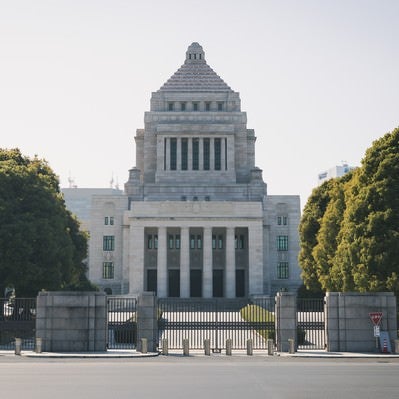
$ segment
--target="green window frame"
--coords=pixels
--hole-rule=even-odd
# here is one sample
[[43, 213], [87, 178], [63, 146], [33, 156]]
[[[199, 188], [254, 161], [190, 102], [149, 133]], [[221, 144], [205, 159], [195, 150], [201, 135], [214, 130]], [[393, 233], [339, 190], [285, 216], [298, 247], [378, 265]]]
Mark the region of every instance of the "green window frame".
[[286, 235], [280, 235], [278, 236], [277, 237], [277, 250], [280, 251], [288, 251], [288, 236]]
[[103, 274], [103, 279], [114, 279], [114, 263], [112, 262], [103, 262], [103, 271], [102, 276]]
[[115, 249], [115, 238], [114, 236], [110, 236], [106, 235], [108, 236], [103, 236], [103, 250], [106, 251], [114, 251]]
[[277, 278], [280, 279], [288, 279], [289, 277], [289, 263], [287, 262], [279, 262], [277, 266]]

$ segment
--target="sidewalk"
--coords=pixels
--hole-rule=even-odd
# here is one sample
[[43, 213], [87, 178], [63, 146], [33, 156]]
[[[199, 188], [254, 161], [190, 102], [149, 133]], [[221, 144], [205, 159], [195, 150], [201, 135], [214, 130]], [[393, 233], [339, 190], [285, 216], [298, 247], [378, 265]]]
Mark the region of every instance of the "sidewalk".
[[[77, 353], [73, 352], [72, 353], [60, 352], [47, 352], [37, 353], [33, 351], [29, 350], [22, 350], [20, 357], [41, 358], [136, 358], [155, 357], [160, 354], [156, 352], [146, 353], [137, 352], [136, 350], [109, 350], [105, 352], [81, 352]], [[0, 356], [16, 357], [16, 356], [13, 350], [0, 350]]]
[[[38, 358], [100, 358], [144, 358], [162, 356], [159, 352], [144, 353], [138, 352], [135, 350], [109, 350], [106, 352], [95, 352], [67, 353], [47, 352], [37, 353], [33, 351], [25, 350], [21, 352], [21, 357]], [[253, 357], [266, 357], [271, 359], [274, 357], [312, 358], [322, 358], [326, 359], [339, 358], [360, 358], [379, 358], [383, 359], [390, 358], [399, 358], [399, 354], [369, 353], [339, 352], [327, 352], [322, 350], [306, 351], [301, 350], [292, 354], [284, 352], [276, 352], [272, 355], [268, 355], [266, 351], [254, 351]], [[204, 351], [200, 350], [190, 350], [189, 357], [204, 357]], [[232, 350], [232, 357], [238, 356], [243, 357], [248, 356], [245, 350]], [[0, 350], [0, 356], [15, 357], [14, 351], [10, 350]], [[182, 350], [169, 350], [169, 356], [183, 356]], [[220, 353], [211, 354], [210, 357], [228, 357], [224, 351]]]

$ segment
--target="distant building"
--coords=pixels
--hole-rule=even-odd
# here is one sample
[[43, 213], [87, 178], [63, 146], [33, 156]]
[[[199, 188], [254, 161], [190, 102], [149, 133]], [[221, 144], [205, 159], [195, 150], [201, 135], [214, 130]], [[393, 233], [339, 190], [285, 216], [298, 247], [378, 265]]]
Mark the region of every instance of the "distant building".
[[187, 50], [185, 62], [161, 88], [152, 94], [150, 109], [144, 116], [144, 128], [136, 131], [136, 166], [130, 169], [124, 195], [109, 193], [92, 196], [90, 212], [89, 279], [108, 293], [119, 294], [137, 294], [144, 291], [155, 291], [159, 297], [225, 297], [230, 298], [262, 294], [273, 294], [280, 289], [295, 291], [301, 285], [300, 270], [298, 265], [300, 206], [299, 196], [269, 196], [259, 168], [255, 166], [255, 131], [247, 128], [247, 114], [242, 111], [239, 93], [232, 90], [207, 64], [204, 51], [198, 43], [192, 43]]
[[323, 182], [332, 178], [342, 177], [343, 175], [356, 168], [353, 166], [349, 166], [348, 164], [344, 163], [342, 165], [338, 165], [331, 168], [318, 174], [318, 185], [321, 185]]

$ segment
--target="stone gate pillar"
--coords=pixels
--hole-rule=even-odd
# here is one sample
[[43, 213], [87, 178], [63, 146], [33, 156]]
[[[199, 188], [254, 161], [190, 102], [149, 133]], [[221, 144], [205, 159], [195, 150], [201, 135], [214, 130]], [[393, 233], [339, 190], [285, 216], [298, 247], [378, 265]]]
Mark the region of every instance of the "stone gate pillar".
[[154, 292], [143, 292], [138, 296], [137, 307], [137, 350], [142, 352], [141, 343], [142, 338], [147, 339], [147, 348], [149, 352], [156, 352], [158, 343], [158, 321], [157, 298]]
[[275, 316], [276, 341], [277, 351], [282, 352], [289, 352], [289, 339], [294, 339], [294, 348], [297, 349], [297, 338], [296, 334], [297, 326], [297, 320], [296, 313], [297, 307], [296, 294], [288, 292], [279, 292], [276, 297]]
[[105, 292], [40, 292], [37, 299], [36, 332], [36, 337], [42, 339], [43, 345], [43, 351], [52, 352], [91, 352], [106, 351], [107, 304]]

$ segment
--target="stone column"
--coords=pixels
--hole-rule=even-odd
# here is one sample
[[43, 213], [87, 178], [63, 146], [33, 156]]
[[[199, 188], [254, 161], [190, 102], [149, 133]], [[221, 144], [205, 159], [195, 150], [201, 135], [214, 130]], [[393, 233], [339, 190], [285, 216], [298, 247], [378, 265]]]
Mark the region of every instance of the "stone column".
[[189, 239], [189, 227], [182, 227], [180, 233], [181, 237], [180, 258], [180, 296], [183, 298], [190, 298], [190, 274]]
[[166, 166], [166, 170], [170, 170], [170, 138], [167, 138], [165, 139], [166, 143], [166, 149], [165, 153], [166, 157], [166, 163], [165, 161]]
[[249, 272], [249, 295], [263, 294], [263, 230], [262, 221], [259, 222], [252, 224], [248, 227], [248, 246], [249, 266], [248, 264]]
[[296, 297], [296, 293], [282, 292], [278, 292], [276, 299], [275, 319], [276, 327], [276, 340], [277, 350], [280, 352], [288, 352], [290, 348], [288, 340], [294, 340], [294, 348], [297, 349], [297, 335], [296, 337], [297, 326], [296, 309], [297, 311]]
[[162, 298], [167, 297], [167, 230], [165, 226], [158, 227], [158, 242], [157, 265], [157, 293], [158, 297]]
[[181, 155], [182, 153], [181, 148], [182, 142], [181, 137], [178, 137], [177, 140], [177, 144], [176, 142], [177, 147], [176, 154], [176, 170], [181, 171]]
[[214, 138], [210, 138], [210, 170], [215, 170], [215, 151]]
[[203, 232], [203, 285], [202, 289], [204, 298], [211, 298], [213, 293], [213, 275], [212, 242], [212, 227], [204, 227]]
[[227, 227], [226, 232], [226, 285], [225, 290], [227, 298], [235, 298], [235, 289], [236, 284], [235, 279], [236, 279], [235, 270], [236, 269], [235, 264], [235, 227]]
[[201, 136], [201, 138], [199, 138], [199, 169], [200, 171], [204, 170], [204, 150], [204, 140]]
[[227, 159], [227, 169], [231, 171], [233, 171], [235, 167], [235, 151], [234, 136], [230, 136], [230, 135], [226, 137], [227, 143], [227, 155], [226, 153]]
[[221, 170], [225, 170], [226, 169], [225, 166], [226, 155], [225, 152], [225, 138], [221, 138]]
[[188, 138], [188, 156], [187, 161], [188, 165], [187, 170], [191, 171], [192, 169], [192, 165], [193, 159], [192, 155], [193, 147], [193, 140], [190, 136], [190, 138]]
[[129, 293], [136, 294], [140, 293], [144, 291], [144, 226], [138, 226], [133, 223], [130, 225], [129, 244]]
[[165, 163], [164, 162], [164, 138], [162, 137], [158, 137], [157, 140], [157, 171], [163, 171]]

